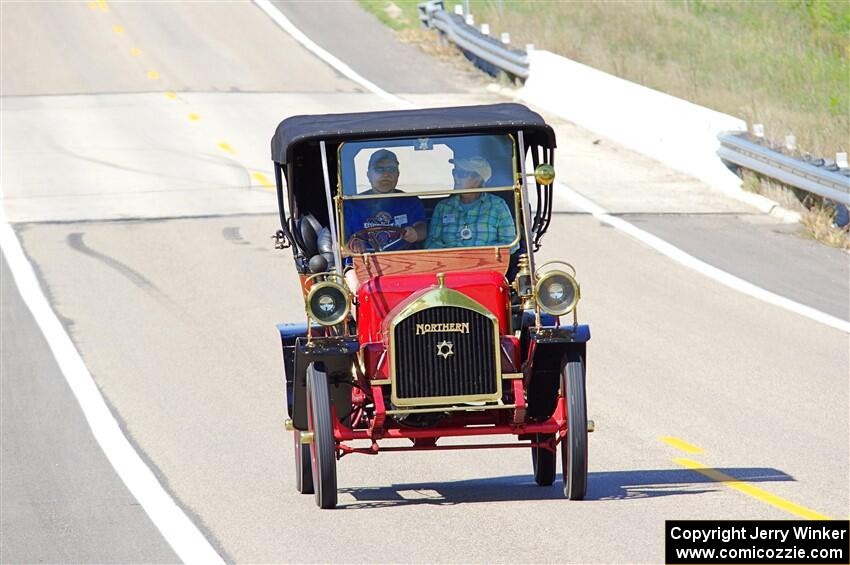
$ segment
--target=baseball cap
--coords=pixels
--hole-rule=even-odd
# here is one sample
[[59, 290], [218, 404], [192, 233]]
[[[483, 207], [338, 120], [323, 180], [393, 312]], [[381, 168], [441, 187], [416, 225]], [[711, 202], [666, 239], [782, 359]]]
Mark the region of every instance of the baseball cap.
[[380, 149], [371, 155], [368, 163], [368, 168], [372, 169], [374, 165], [378, 162], [382, 160], [390, 160], [397, 164], [399, 163], [397, 156], [392, 152], [388, 150], [384, 149]]
[[477, 173], [486, 183], [492, 175], [492, 170], [490, 165], [487, 160], [481, 157], [475, 156], [473, 157], [450, 159], [448, 163], [452, 163], [458, 168]]

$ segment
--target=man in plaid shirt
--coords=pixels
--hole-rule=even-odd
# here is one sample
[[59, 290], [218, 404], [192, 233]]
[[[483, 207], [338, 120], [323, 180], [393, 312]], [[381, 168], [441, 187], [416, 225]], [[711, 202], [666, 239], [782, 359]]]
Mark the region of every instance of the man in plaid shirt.
[[[502, 198], [486, 192], [456, 194], [440, 201], [436, 206], [430, 222], [425, 248], [469, 247], [506, 245], [512, 242], [516, 236], [515, 225], [506, 202]], [[470, 157], [461, 159], [451, 159], [449, 162], [454, 164], [453, 174], [455, 189], [469, 189], [480, 188], [491, 177], [492, 173], [489, 163], [481, 157]]]

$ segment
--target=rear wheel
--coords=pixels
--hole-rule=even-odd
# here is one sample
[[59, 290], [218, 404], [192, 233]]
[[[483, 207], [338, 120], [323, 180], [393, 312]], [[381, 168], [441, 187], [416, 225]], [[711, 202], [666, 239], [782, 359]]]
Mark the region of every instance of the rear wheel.
[[296, 430], [294, 433], [294, 456], [295, 464], [296, 486], [297, 491], [302, 494], [313, 494], [314, 490], [313, 487], [311, 463], [310, 446], [300, 442], [300, 432]]
[[[549, 486], [553, 484], [556, 476], [556, 456], [554, 452], [544, 448], [532, 447], [531, 450], [535, 482], [540, 486]], [[554, 434], [535, 434], [534, 443], [542, 443], [554, 438]]]
[[337, 501], [336, 449], [333, 433], [333, 424], [328, 382], [325, 372], [316, 369], [314, 364], [310, 364], [307, 370], [306, 386], [308, 414], [308, 430], [313, 433], [313, 440], [310, 444], [310, 454], [312, 473], [312, 479], [315, 495], [316, 504], [322, 509], [335, 508]]
[[581, 500], [585, 497], [587, 488], [587, 414], [585, 388], [585, 375], [583, 359], [579, 357], [573, 359], [565, 358], [562, 368], [562, 389], [565, 396], [567, 415], [567, 434], [561, 443], [561, 455], [565, 497], [571, 500]]

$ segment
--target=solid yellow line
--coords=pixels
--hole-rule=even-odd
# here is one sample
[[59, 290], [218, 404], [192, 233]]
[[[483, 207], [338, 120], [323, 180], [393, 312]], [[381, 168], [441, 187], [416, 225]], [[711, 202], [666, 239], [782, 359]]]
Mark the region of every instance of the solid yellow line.
[[106, 12], [108, 11], [108, 7], [105, 1], [106, 0], [96, 0], [97, 4], [101, 11]]
[[114, 32], [118, 34], [120, 34], [124, 33], [124, 29], [123, 27], [119, 25], [114, 27]]
[[691, 453], [695, 454], [702, 453], [705, 451], [703, 449], [678, 438], [670, 436], [663, 437], [658, 437], [659, 440], [668, 444], [687, 453]]
[[236, 152], [230, 145], [225, 142], [220, 142], [219, 141], [218, 146], [220, 148], [224, 151], [231, 154], [236, 154]]
[[159, 75], [157, 71], [155, 70], [149, 70], [147, 74], [147, 77], [152, 80], [156, 80], [159, 79]]
[[131, 49], [130, 47], [130, 52], [131, 56], [138, 57], [139, 55], [140, 57], [141, 51], [138, 47], [132, 47]]
[[251, 175], [257, 180], [258, 180], [263, 187], [270, 189], [274, 188], [274, 185], [268, 180], [266, 176], [259, 172], [255, 172]]
[[723, 483], [727, 486], [775, 507], [790, 513], [807, 519], [818, 520], [831, 520], [829, 517], [789, 501], [750, 484], [744, 481], [740, 481], [715, 469], [706, 466], [693, 460], [681, 458], [682, 459], [673, 459], [673, 462], [697, 472], [716, 481]]
[[197, 121], [201, 119], [201, 116], [195, 113], [189, 113], [187, 117], [188, 117], [188, 119], [193, 121]]
[[164, 93], [164, 95], [168, 98], [172, 100], [176, 100], [178, 97], [176, 93], [174, 92], [169, 91]]

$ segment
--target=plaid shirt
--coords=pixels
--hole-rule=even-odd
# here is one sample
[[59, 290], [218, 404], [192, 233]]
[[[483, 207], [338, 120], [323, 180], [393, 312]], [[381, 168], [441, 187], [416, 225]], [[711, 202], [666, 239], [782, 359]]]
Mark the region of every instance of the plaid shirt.
[[429, 225], [428, 236], [425, 244], [425, 248], [443, 248], [506, 245], [512, 242], [516, 236], [516, 228], [510, 211], [506, 203], [502, 198], [485, 192], [476, 200], [469, 204], [462, 203], [459, 195], [454, 195], [439, 202], [436, 206]]

